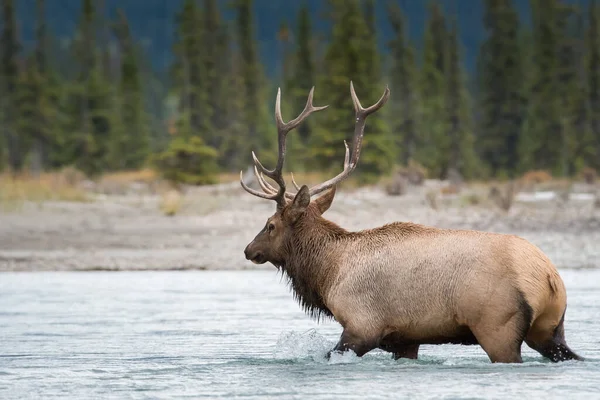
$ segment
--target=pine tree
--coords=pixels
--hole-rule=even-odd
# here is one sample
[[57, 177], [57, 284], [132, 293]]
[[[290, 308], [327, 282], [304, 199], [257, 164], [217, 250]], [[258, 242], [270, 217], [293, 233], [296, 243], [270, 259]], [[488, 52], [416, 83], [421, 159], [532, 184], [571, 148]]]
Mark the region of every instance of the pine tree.
[[562, 145], [564, 138], [560, 96], [560, 83], [558, 79], [559, 67], [558, 51], [560, 46], [562, 32], [560, 31], [558, 23], [559, 5], [558, 0], [531, 0], [531, 4], [533, 20], [533, 49], [534, 69], [531, 76], [532, 87], [529, 96], [529, 104], [524, 133], [519, 148], [520, 159], [523, 169], [545, 169], [558, 174], [561, 169]]
[[[293, 64], [295, 67], [292, 76], [292, 81], [288, 86], [293, 110], [301, 110], [306, 102], [306, 97], [311, 87], [315, 86], [315, 64], [312, 46], [312, 24], [308, 7], [305, 2], [300, 9], [298, 16], [297, 27], [297, 38], [296, 51]], [[308, 143], [312, 134], [313, 126], [312, 121], [307, 121], [298, 128], [298, 134], [304, 144]]]
[[[243, 121], [247, 134], [242, 138], [238, 138], [242, 158], [239, 162], [247, 165], [251, 161], [247, 158], [251, 150], [256, 151], [260, 149], [260, 159], [264, 164], [269, 165], [275, 161], [277, 154], [273, 152], [276, 139], [271, 108], [266, 106], [265, 95], [268, 85], [262, 71], [258, 57], [257, 44], [255, 37], [254, 15], [252, 10], [253, 0], [235, 0], [236, 18], [237, 44], [239, 48], [239, 71], [242, 85], [236, 96], [241, 96], [244, 102], [243, 107]], [[269, 97], [269, 104], [273, 104], [275, 96]], [[269, 94], [274, 91], [269, 90]]]
[[29, 122], [31, 128], [28, 135], [33, 141], [31, 161], [31, 169], [34, 174], [38, 174], [43, 169], [49, 167], [52, 157], [51, 152], [56, 149], [57, 128], [60, 122], [57, 78], [50, 59], [51, 55], [49, 48], [50, 36], [48, 32], [45, 15], [45, 0], [36, 0], [36, 46], [28, 67], [29, 79], [25, 82], [31, 92], [31, 98], [33, 110]]
[[387, 10], [390, 23], [394, 33], [394, 37], [388, 44], [391, 52], [392, 64], [390, 72], [391, 89], [394, 94], [390, 99], [389, 112], [391, 123], [391, 131], [396, 139], [396, 147], [400, 149], [400, 164], [407, 165], [410, 160], [414, 160], [418, 143], [418, 95], [415, 81], [417, 74], [416, 70], [414, 48], [408, 41], [406, 37], [405, 19], [399, 6], [395, 3], [390, 3]]
[[588, 57], [587, 64], [587, 74], [589, 111], [591, 134], [589, 145], [585, 147], [586, 161], [594, 168], [600, 169], [600, 8], [596, 0], [591, 0], [589, 7], [589, 26], [587, 52]]
[[2, 0], [3, 27], [2, 34], [0, 41], [1, 47], [1, 55], [0, 55], [2, 82], [2, 108], [3, 118], [2, 122], [7, 150], [8, 154], [8, 162], [13, 174], [19, 173], [24, 166], [23, 139], [18, 131], [18, 110], [19, 70], [18, 59], [20, 51], [20, 45], [17, 38], [17, 26], [15, 16], [15, 8], [12, 0]]
[[219, 160], [219, 165], [223, 168], [230, 171], [238, 171], [248, 165], [248, 151], [249, 147], [245, 145], [241, 145], [247, 138], [247, 131], [245, 125], [244, 111], [244, 106], [246, 102], [239, 92], [243, 84], [241, 69], [241, 55], [237, 52], [232, 52], [229, 46], [230, 40], [229, 30], [225, 29], [222, 38], [222, 46], [227, 46], [228, 51], [226, 55], [221, 61], [221, 65], [219, 69], [222, 73], [223, 91], [221, 120], [218, 126], [222, 126], [220, 143], [218, 147], [220, 157]]
[[580, 50], [580, 45], [582, 38], [578, 36], [578, 9], [573, 5], [559, 4], [557, 8], [557, 29], [560, 34], [557, 52], [557, 78], [558, 100], [560, 107], [561, 136], [558, 140], [561, 149], [556, 170], [564, 176], [571, 176], [576, 172], [578, 155], [576, 153], [581, 139], [585, 132], [576, 131], [581, 128], [579, 119], [582, 109], [585, 105], [585, 90], [580, 75], [580, 65], [583, 54]]
[[445, 18], [441, 7], [437, 1], [432, 1], [429, 6], [429, 17], [425, 31], [423, 55], [423, 65], [421, 70], [420, 89], [422, 101], [422, 126], [423, 138], [422, 145], [418, 148], [417, 157], [427, 169], [431, 177], [443, 177], [449, 151], [449, 139], [447, 135], [445, 115], [446, 91], [445, 85], [447, 30]]
[[484, 25], [489, 37], [483, 44], [479, 54], [479, 78], [481, 123], [479, 124], [480, 134], [478, 138], [478, 146], [482, 159], [486, 161], [492, 175], [504, 175], [513, 176], [517, 171], [519, 160], [518, 147], [523, 127], [525, 100], [525, 81], [522, 51], [519, 41], [520, 35], [519, 18], [511, 0], [485, 0]]
[[[383, 92], [384, 86], [371, 69], [372, 59], [368, 56], [374, 54], [373, 45], [373, 37], [369, 33], [368, 24], [362, 14], [359, 1], [328, 0], [332, 28], [331, 39], [327, 48], [323, 64], [324, 70], [320, 77], [315, 96], [315, 104], [328, 104], [329, 108], [316, 116], [317, 123], [310, 147], [312, 154], [311, 159], [315, 159], [315, 167], [327, 170], [340, 170], [344, 156], [344, 138], [351, 144], [351, 137], [354, 130], [354, 111], [348, 85], [352, 79], [357, 94], [363, 105], [375, 103]], [[388, 136], [380, 116], [372, 115], [367, 122], [360, 163], [355, 173], [361, 179], [370, 180], [390, 171], [393, 160], [393, 149], [387, 141]]]
[[143, 99], [143, 91], [140, 78], [139, 58], [131, 35], [128, 21], [123, 11], [119, 9], [118, 20], [115, 25], [114, 30], [119, 44], [121, 69], [117, 95], [119, 106], [119, 129], [111, 129], [112, 137], [111, 141], [112, 149], [112, 166], [119, 169], [132, 169], [139, 168], [145, 161], [149, 152], [148, 120], [145, 111]]
[[107, 167], [107, 157], [110, 145], [111, 133], [115, 120], [111, 82], [106, 75], [98, 45], [98, 19], [93, 0], [82, 0], [82, 12], [76, 38], [72, 45], [73, 66], [75, 67], [75, 79], [68, 89], [69, 93], [69, 112], [72, 117], [67, 130], [68, 134], [63, 139], [63, 145], [68, 147], [68, 154], [67, 163], [73, 163], [86, 174], [92, 176], [99, 174]]
[[448, 34], [448, 52], [446, 82], [446, 108], [447, 128], [449, 143], [449, 152], [446, 157], [447, 163], [444, 167], [446, 174], [450, 169], [460, 172], [462, 176], [469, 178], [476, 174], [475, 168], [476, 162], [469, 95], [465, 83], [460, 54], [460, 49], [458, 37], [458, 30], [455, 19], [450, 27]]
[[176, 62], [174, 66], [174, 80], [180, 94], [178, 129], [178, 135], [189, 136], [200, 136], [204, 139], [208, 136], [211, 128], [208, 116], [207, 91], [205, 90], [206, 80], [205, 59], [203, 55], [202, 38], [203, 31], [202, 27], [203, 23], [202, 16], [195, 0], [186, 0], [181, 11], [177, 16], [177, 41], [174, 47]]
[[221, 144], [224, 126], [222, 116], [228, 104], [224, 100], [224, 93], [226, 89], [223, 78], [224, 73], [219, 67], [223, 66], [229, 56], [229, 43], [225, 33], [226, 28], [222, 23], [218, 5], [216, 0], [204, 0], [202, 17], [203, 21], [202, 43], [203, 55], [203, 71], [205, 75], [204, 79], [203, 88], [206, 98], [206, 107], [204, 114], [208, 121], [207, 126], [210, 130], [206, 132], [206, 144], [219, 149]]

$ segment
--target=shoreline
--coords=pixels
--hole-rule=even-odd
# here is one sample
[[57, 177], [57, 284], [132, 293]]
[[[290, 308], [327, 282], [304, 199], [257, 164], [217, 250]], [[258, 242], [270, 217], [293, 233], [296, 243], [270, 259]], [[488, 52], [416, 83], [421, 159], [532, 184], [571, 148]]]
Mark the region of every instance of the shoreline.
[[[273, 203], [247, 195], [235, 186], [218, 191], [201, 188], [190, 190], [183, 196], [181, 209], [175, 216], [166, 216], [160, 212], [161, 195], [137, 194], [103, 196], [90, 203], [45, 202], [37, 204], [27, 202], [20, 210], [0, 214], [0, 272], [81, 271], [271, 270], [271, 264], [255, 265], [244, 259], [243, 248], [251, 241], [274, 211]], [[540, 247], [560, 269], [600, 268], [600, 212], [587, 197], [573, 195], [568, 202], [558, 202], [552, 199], [532, 200], [524, 194], [507, 213], [484, 201], [475, 205], [465, 203], [465, 195], [441, 197], [436, 210], [426, 201], [425, 188], [415, 188], [404, 196], [387, 196], [382, 188], [365, 187], [358, 190], [339, 190], [332, 206], [325, 216], [348, 230], [366, 229], [397, 221], [410, 222], [442, 228], [482, 230], [521, 236]]]

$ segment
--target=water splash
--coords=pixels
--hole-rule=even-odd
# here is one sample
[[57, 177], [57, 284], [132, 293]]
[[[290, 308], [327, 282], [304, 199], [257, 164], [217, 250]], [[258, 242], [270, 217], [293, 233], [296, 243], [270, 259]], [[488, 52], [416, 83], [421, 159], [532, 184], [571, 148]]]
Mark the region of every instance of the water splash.
[[354, 352], [350, 351], [343, 353], [332, 353], [329, 359], [327, 359], [328, 352], [335, 346], [335, 342], [329, 340], [315, 330], [315, 329], [311, 329], [302, 333], [294, 332], [294, 331], [282, 333], [278, 339], [274, 352], [274, 358], [281, 360], [309, 360], [321, 363], [332, 364], [346, 364], [359, 362], [360, 358]]
[[294, 331], [282, 333], [278, 338], [274, 352], [275, 359], [311, 359], [315, 361], [326, 361], [326, 356], [328, 352], [335, 344], [320, 334], [315, 329], [311, 329], [306, 332], [300, 333]]

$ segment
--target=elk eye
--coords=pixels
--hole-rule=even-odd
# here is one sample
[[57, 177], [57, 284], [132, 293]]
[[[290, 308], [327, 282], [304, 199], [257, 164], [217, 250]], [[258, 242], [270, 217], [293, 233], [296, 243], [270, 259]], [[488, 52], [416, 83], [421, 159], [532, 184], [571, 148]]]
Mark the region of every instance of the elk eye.
[[273, 223], [269, 223], [267, 227], [268, 232], [269, 232], [273, 231], [275, 227]]

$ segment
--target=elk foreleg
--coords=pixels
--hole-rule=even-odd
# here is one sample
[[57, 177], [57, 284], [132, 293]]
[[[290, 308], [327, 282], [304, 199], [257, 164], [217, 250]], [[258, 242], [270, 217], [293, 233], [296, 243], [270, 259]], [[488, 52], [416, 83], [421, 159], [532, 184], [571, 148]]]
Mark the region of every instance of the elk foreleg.
[[335, 347], [326, 355], [329, 360], [331, 353], [344, 353], [351, 350], [359, 357], [361, 357], [378, 346], [377, 339], [373, 339], [367, 336], [358, 334], [345, 329]]
[[410, 345], [400, 346], [396, 347], [393, 352], [393, 360], [397, 360], [401, 358], [412, 359], [418, 359], [419, 344]]

